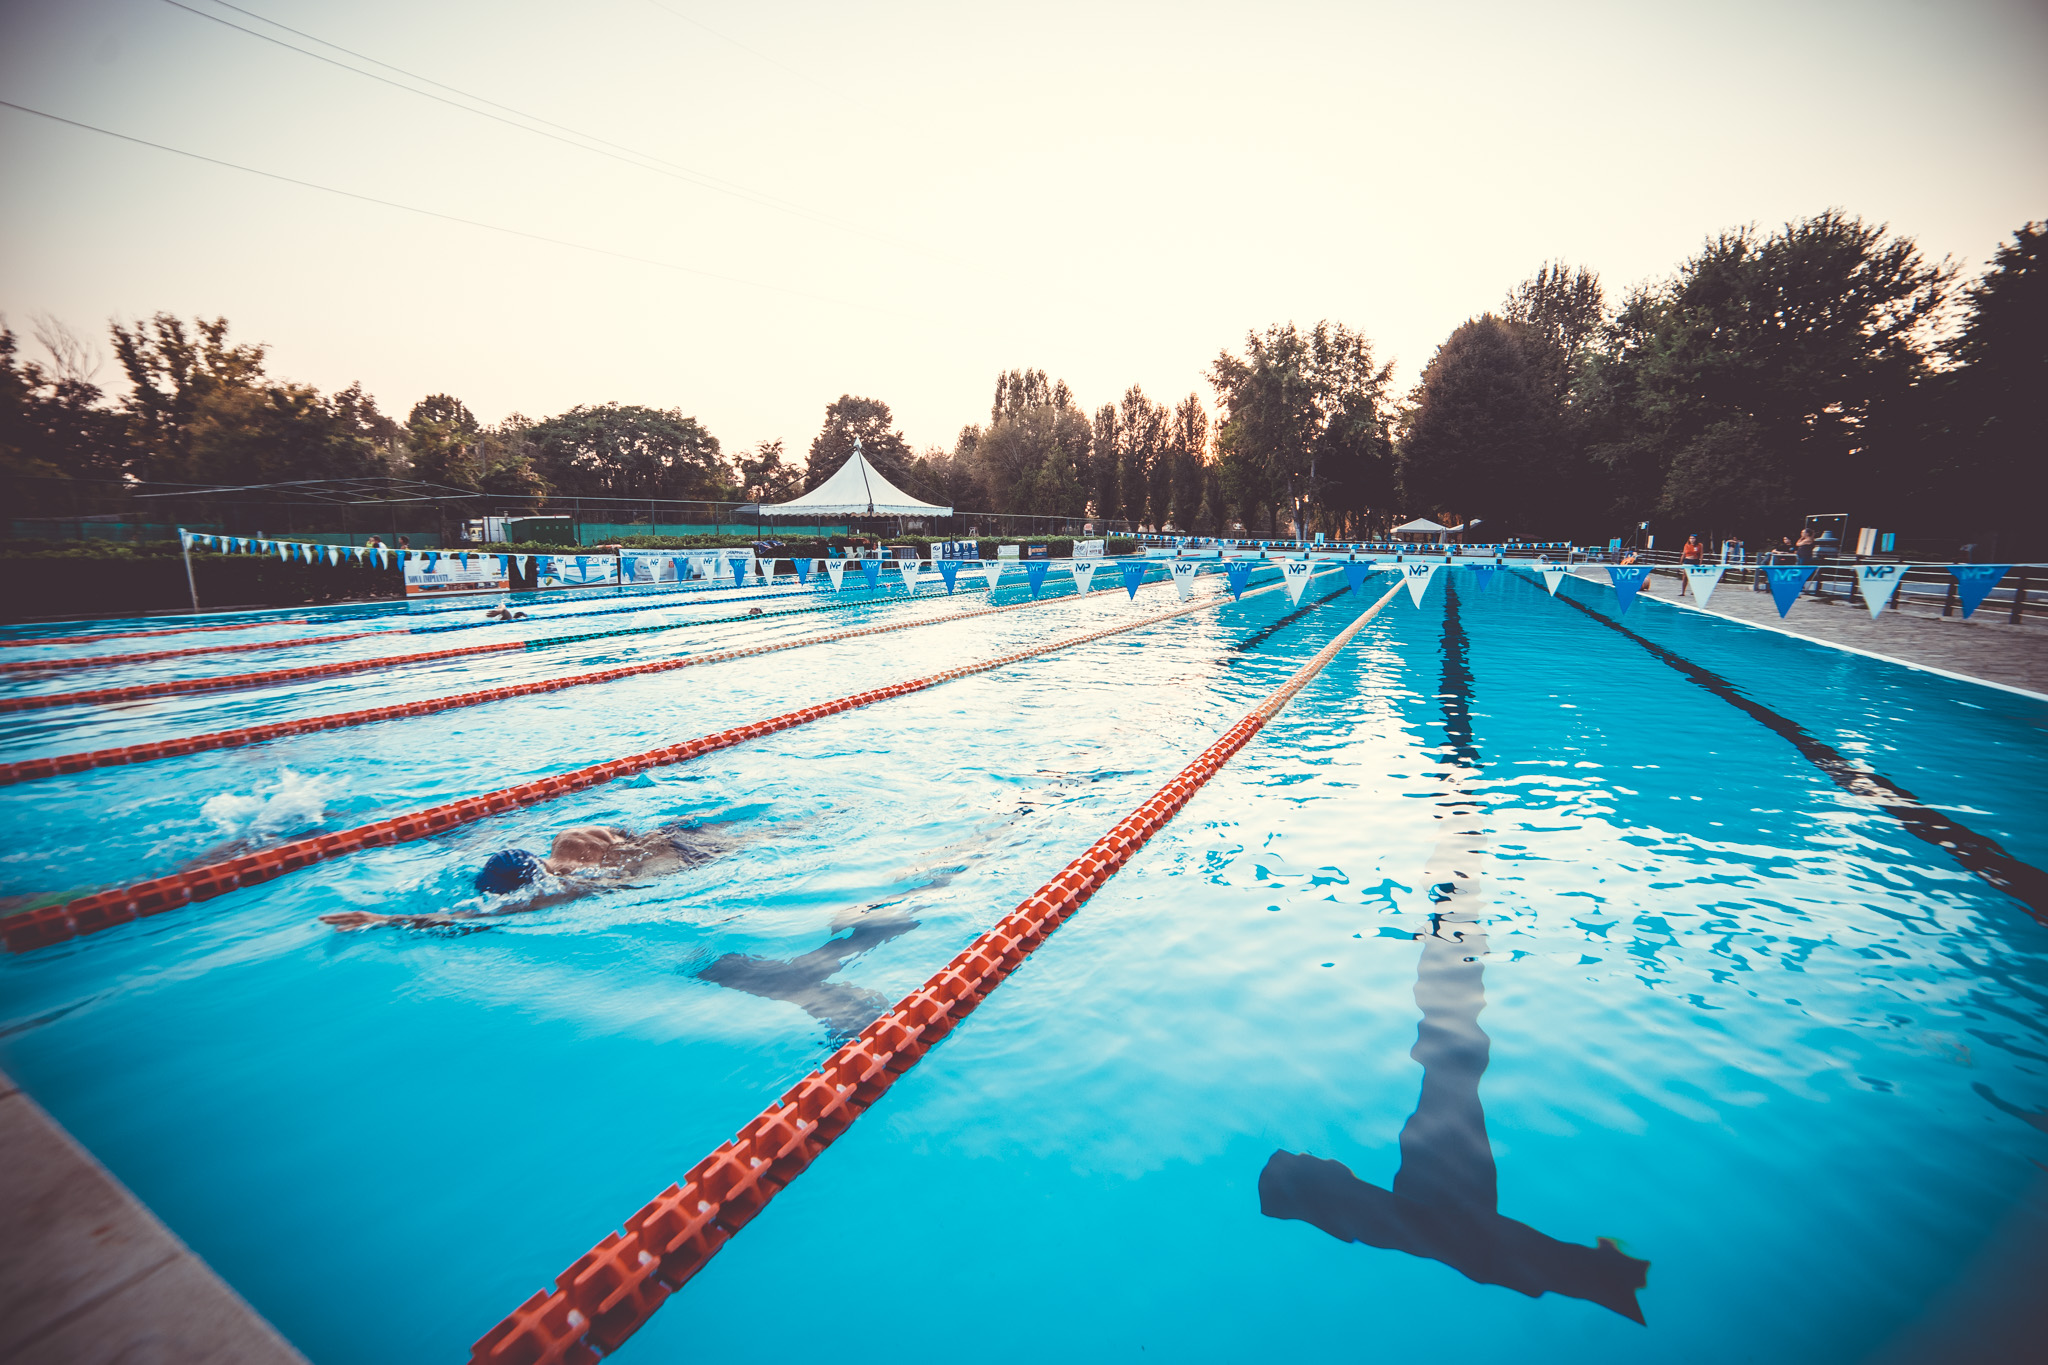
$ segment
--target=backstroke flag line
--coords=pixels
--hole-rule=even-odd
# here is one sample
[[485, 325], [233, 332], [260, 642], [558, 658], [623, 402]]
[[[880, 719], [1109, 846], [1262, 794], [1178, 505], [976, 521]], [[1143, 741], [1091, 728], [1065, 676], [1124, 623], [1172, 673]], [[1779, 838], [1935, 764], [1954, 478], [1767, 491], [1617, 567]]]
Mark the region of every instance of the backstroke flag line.
[[1307, 560], [1286, 560], [1281, 562], [1283, 574], [1283, 584], [1291, 604], [1298, 604], [1309, 579], [1317, 567], [1315, 562]]
[[983, 563], [980, 567], [985, 578], [988, 590], [993, 592], [996, 588], [1004, 570], [1004, 564], [999, 560], [991, 560]]
[[1131, 600], [1135, 600], [1136, 591], [1142, 582], [1148, 567], [1144, 561], [1121, 564], [1123, 583]]
[[1192, 585], [1200, 565], [1193, 560], [1177, 560], [1171, 562], [1169, 566], [1171, 575], [1180, 600], [1188, 600], [1192, 594]]
[[1071, 566], [1079, 594], [1086, 595], [1091, 589], [1093, 574], [1101, 561], [1094, 559], [1077, 559], [1073, 560]]
[[941, 560], [936, 564], [948, 595], [952, 595], [955, 590], [956, 580], [961, 567], [961, 562], [956, 560]]
[[842, 559], [828, 559], [824, 564], [834, 592], [843, 591], [843, 580], [847, 562]]
[[1241, 598], [1255, 565], [1253, 561], [1239, 560], [1229, 564], [1226, 571], [1228, 585], [1234, 600]]
[[1047, 560], [1032, 560], [1025, 564], [1030, 595], [1035, 601], [1039, 596], [1050, 566]]
[[1903, 578], [1903, 566], [1893, 563], [1859, 565], [1856, 572], [1856, 580], [1872, 619], [1877, 620], [1892, 601]]
[[912, 593], [916, 591], [921, 570], [921, 561], [914, 559], [897, 560], [907, 592]]
[[867, 581], [867, 586], [871, 591], [879, 588], [881, 569], [881, 560], [870, 558], [862, 558], [858, 563]]
[[1343, 569], [1351, 594], [1362, 595], [1364, 582], [1377, 570], [1371, 562], [1352, 562], [1344, 564]]
[[1543, 564], [1538, 566], [1547, 591], [1554, 597], [1563, 578], [1569, 574], [1569, 566], [1554, 564]]
[[1706, 608], [1727, 567], [1722, 564], [1710, 565], [1689, 565], [1684, 568], [1687, 585], [1693, 594], [1697, 605]]

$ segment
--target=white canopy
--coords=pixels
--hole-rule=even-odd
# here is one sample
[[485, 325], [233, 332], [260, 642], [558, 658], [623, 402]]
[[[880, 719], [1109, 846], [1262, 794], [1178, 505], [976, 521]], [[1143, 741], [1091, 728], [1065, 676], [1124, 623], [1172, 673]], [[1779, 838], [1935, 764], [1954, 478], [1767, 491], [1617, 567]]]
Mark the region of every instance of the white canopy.
[[1411, 533], [1439, 533], [1452, 529], [1426, 518], [1419, 518], [1392, 529], [1394, 534]]
[[866, 460], [857, 439], [849, 461], [817, 487], [787, 502], [758, 505], [758, 514], [765, 516], [835, 517], [850, 516], [950, 516], [954, 509], [918, 501], [892, 484]]

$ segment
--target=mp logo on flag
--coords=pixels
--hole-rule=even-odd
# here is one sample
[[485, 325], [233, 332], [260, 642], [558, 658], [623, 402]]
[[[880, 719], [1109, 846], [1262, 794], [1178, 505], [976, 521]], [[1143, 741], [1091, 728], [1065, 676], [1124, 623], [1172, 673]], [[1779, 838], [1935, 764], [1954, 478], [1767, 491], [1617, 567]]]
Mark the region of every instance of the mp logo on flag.
[[1177, 560], [1170, 563], [1169, 569], [1180, 600], [1186, 601], [1192, 594], [1192, 586], [1200, 565], [1194, 561]]
[[1030, 595], [1035, 600], [1039, 597], [1050, 565], [1048, 560], [1041, 560], [1026, 561], [1025, 565]]
[[1133, 563], [1126, 563], [1120, 566], [1124, 585], [1130, 599], [1134, 600], [1137, 589], [1142, 583], [1148, 567], [1145, 562], [1140, 561]]
[[1767, 579], [1768, 587], [1781, 618], [1785, 616], [1806, 583], [1816, 571], [1816, 565], [1779, 565], [1766, 567], [1763, 571]]
[[1306, 560], [1286, 560], [1281, 562], [1283, 585], [1291, 603], [1298, 603], [1305, 588], [1316, 567], [1314, 562]]
[[989, 591], [993, 592], [997, 587], [1005, 567], [1001, 560], [997, 559], [982, 562], [981, 568]]
[[915, 593], [922, 568], [921, 561], [914, 559], [905, 559], [897, 561], [907, 592]]
[[1725, 564], [1710, 565], [1687, 565], [1684, 570], [1686, 583], [1699, 607], [1705, 608], [1726, 571]]
[[1996, 585], [2010, 569], [2011, 565], [1950, 565], [1948, 571], [1956, 579], [1958, 599], [1962, 606], [1964, 619], [1968, 619]]
[[1543, 564], [1538, 567], [1548, 593], [1554, 597], [1557, 593], [1560, 584], [1570, 571], [1567, 565]]
[[1234, 600], [1241, 598], [1247, 586], [1249, 578], [1255, 567], [1254, 561], [1240, 560], [1229, 564], [1226, 569], [1227, 582]]
[[1887, 606], [1891, 604], [1904, 577], [1903, 566], [1894, 563], [1860, 564], [1856, 571], [1856, 580], [1860, 588], [1864, 602], [1874, 620], [1879, 619]]
[[836, 592], [843, 591], [843, 581], [848, 562], [842, 558], [833, 559], [828, 558], [824, 565], [833, 590]]
[[1609, 566], [1610, 576], [1619, 598], [1621, 614], [1626, 615], [1637, 595], [1645, 586], [1652, 571], [1648, 565], [1622, 566]]
[[[1070, 566], [1077, 586], [1077, 594], [1084, 595], [1091, 591], [1093, 574], [1100, 563], [1098, 559], [1077, 557]], [[995, 571], [1000, 572], [999, 565]]]
[[863, 557], [858, 563], [870, 590], [878, 589], [880, 584], [881, 564], [878, 559]]
[[1431, 581], [1439, 569], [1444, 566], [1440, 563], [1411, 563], [1402, 565], [1404, 581], [1408, 589], [1412, 604], [1419, 607]]
[[960, 561], [951, 559], [937, 561], [937, 569], [943, 581], [947, 594], [952, 595], [955, 590], [956, 581], [961, 565]]

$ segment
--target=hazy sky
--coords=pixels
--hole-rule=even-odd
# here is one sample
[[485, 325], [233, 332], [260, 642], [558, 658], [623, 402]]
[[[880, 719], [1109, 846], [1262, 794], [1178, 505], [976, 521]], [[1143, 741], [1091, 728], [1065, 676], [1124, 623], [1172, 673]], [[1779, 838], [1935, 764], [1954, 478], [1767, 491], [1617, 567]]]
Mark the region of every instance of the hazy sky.
[[[1198, 390], [1208, 360], [1270, 322], [1338, 319], [1369, 335], [1405, 390], [1446, 333], [1553, 256], [1597, 268], [1611, 291], [1666, 272], [1718, 229], [1844, 207], [1976, 269], [2021, 222], [2048, 217], [2048, 4], [2023, 0], [1874, 0], [1797, 4], [777, 4], [715, 6], [692, 0], [245, 1], [244, 9], [469, 93], [657, 157], [674, 170], [642, 170], [365, 79], [156, 0], [0, 0], [0, 100], [350, 192], [666, 263], [677, 270], [543, 244], [225, 170], [0, 108], [0, 309], [20, 334], [43, 311], [101, 339], [110, 316], [226, 314], [239, 338], [270, 343], [273, 373], [334, 389], [359, 379], [396, 418], [427, 392], [453, 392], [487, 420], [610, 400], [684, 409], [733, 449], [779, 437], [801, 455], [830, 401], [846, 391], [887, 400], [914, 444], [949, 444], [961, 424], [984, 420], [999, 369], [1043, 367], [1091, 408], [1136, 383], [1167, 402]], [[191, 7], [337, 58], [341, 55], [207, 0]]]

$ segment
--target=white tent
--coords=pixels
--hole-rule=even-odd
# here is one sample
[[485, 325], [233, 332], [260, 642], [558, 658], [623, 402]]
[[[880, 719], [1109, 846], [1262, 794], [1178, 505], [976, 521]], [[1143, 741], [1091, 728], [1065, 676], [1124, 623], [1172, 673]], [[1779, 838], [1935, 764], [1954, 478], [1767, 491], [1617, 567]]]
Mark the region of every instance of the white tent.
[[1427, 518], [1419, 518], [1392, 529], [1395, 536], [1415, 536], [1419, 538], [1433, 538], [1441, 543], [1443, 535], [1454, 533], [1462, 529], [1462, 524], [1457, 527], [1447, 527]]
[[951, 516], [953, 508], [921, 502], [896, 487], [867, 461], [856, 439], [853, 453], [845, 464], [817, 487], [790, 501], [741, 509], [743, 514], [816, 518], [875, 516]]

